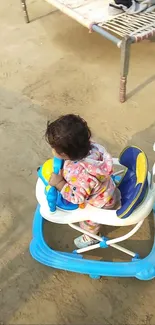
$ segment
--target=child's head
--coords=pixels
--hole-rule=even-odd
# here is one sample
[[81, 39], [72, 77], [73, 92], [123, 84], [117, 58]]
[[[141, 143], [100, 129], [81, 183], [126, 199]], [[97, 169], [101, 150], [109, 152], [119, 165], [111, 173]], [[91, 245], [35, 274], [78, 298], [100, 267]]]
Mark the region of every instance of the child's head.
[[86, 121], [83, 120], [79, 115], [70, 114], [62, 116], [53, 122], [48, 122], [47, 127], [46, 133], [45, 135], [48, 142], [53, 150], [53, 154], [59, 158], [73, 160], [73, 161], [80, 160], [84, 158], [88, 155], [91, 146], [90, 144], [91, 132], [87, 125]]

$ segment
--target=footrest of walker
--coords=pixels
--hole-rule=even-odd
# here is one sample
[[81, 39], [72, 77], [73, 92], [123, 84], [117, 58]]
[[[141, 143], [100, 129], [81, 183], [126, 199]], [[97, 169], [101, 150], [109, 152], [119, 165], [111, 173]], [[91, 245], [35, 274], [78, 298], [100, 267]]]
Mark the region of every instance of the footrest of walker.
[[135, 253], [135, 256], [131, 259], [133, 262], [141, 259], [139, 254], [137, 253]]
[[102, 237], [102, 241], [98, 244], [100, 244], [100, 248], [107, 248], [110, 246], [107, 244], [108, 238], [106, 237]]

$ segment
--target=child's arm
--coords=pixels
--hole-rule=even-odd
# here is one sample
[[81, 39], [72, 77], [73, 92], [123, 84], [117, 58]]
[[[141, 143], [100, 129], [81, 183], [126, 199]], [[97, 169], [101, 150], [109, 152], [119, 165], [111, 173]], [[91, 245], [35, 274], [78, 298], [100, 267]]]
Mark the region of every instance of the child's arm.
[[61, 191], [61, 190], [66, 183], [66, 182], [61, 174], [58, 174], [52, 173], [52, 175], [49, 181], [49, 185], [52, 186], [57, 187], [55, 188], [59, 191]]
[[110, 175], [113, 173], [113, 161], [112, 157], [102, 145], [97, 144], [97, 146], [99, 150], [102, 155], [103, 159], [103, 164], [101, 168], [102, 168], [104, 174], [104, 170], [105, 170], [106, 174], [105, 172], [106, 176], [107, 174]]
[[64, 179], [63, 176], [59, 175], [53, 173], [49, 182], [49, 185], [56, 187], [57, 190], [62, 193], [63, 198], [70, 202], [74, 204], [79, 204], [84, 203], [85, 199], [89, 196], [88, 193], [88, 191], [90, 195], [91, 189], [87, 187], [87, 192], [84, 188], [75, 186], [72, 185], [67, 183]]

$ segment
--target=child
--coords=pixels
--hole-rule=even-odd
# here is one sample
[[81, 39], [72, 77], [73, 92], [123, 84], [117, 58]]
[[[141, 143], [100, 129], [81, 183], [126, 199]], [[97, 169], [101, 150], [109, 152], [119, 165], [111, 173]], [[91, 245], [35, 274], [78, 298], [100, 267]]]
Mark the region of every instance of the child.
[[[86, 202], [98, 208], [110, 209], [114, 208], [116, 201], [116, 187], [111, 177], [110, 177], [113, 171], [113, 165], [111, 156], [101, 145], [97, 144], [91, 140], [91, 132], [86, 122], [80, 116], [69, 114], [68, 115], [62, 116], [52, 123], [48, 123], [46, 133], [46, 138], [52, 149], [53, 155], [64, 160], [63, 169], [61, 175], [52, 174], [49, 184], [56, 187], [58, 191], [60, 191], [64, 199], [75, 204], [82, 204]], [[84, 234], [81, 236], [75, 239], [74, 243], [79, 249], [96, 243], [96, 240]], [[94, 234], [98, 234], [101, 226], [88, 220], [80, 223], [80, 227]]]

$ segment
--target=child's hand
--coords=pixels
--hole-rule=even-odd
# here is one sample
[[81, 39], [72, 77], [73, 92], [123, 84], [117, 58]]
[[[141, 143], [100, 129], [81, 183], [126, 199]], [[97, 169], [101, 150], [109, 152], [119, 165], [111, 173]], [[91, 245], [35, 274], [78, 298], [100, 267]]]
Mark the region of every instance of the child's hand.
[[56, 187], [58, 183], [60, 183], [63, 179], [63, 177], [62, 176], [58, 174], [52, 173], [52, 175], [49, 181], [49, 185]]
[[62, 175], [61, 174], [57, 174], [53, 173], [49, 181], [49, 185], [52, 186], [56, 187], [59, 191], [61, 191], [66, 182], [65, 181]]

